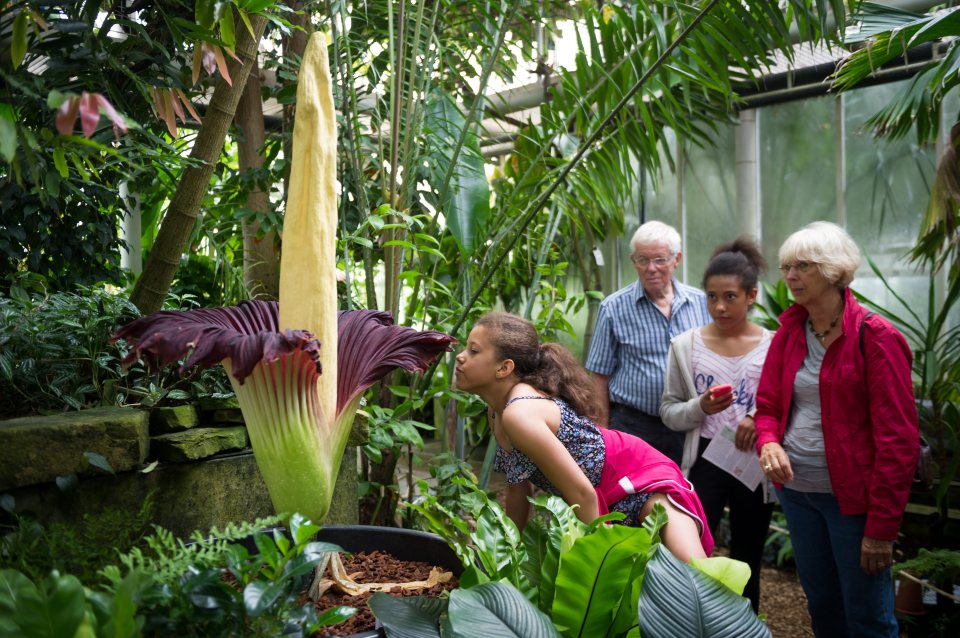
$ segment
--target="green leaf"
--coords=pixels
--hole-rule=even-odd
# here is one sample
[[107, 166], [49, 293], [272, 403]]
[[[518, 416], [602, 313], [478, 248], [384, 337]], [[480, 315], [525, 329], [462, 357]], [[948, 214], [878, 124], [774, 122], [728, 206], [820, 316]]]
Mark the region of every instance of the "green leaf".
[[21, 599], [25, 597], [31, 597], [38, 598], [40, 594], [36, 587], [28, 577], [16, 570], [7, 569], [0, 571], [0, 610], [10, 613], [16, 610]]
[[[466, 136], [463, 149], [456, 155], [456, 162], [451, 179], [438, 206], [445, 218], [449, 229], [466, 256], [472, 255], [478, 244], [481, 231], [485, 226], [490, 215], [490, 190], [486, 175], [478, 137], [472, 132]], [[434, 92], [426, 110], [424, 128], [433, 133], [427, 138], [429, 164], [437, 169], [432, 182], [439, 185], [454, 156], [456, 144], [467, 121], [450, 96], [444, 93]]]
[[67, 100], [69, 96], [55, 89], [48, 92], [47, 105], [51, 110], [56, 110], [61, 106], [63, 102]]
[[517, 528], [500, 507], [489, 504], [483, 507], [477, 519], [477, 531], [470, 536], [476, 549], [476, 556], [483, 570], [493, 579], [503, 578], [521, 586], [519, 579], [522, 575], [519, 571], [520, 557], [523, 548]]
[[24, 59], [27, 49], [27, 12], [21, 9], [14, 19], [12, 28], [11, 55], [12, 65], [14, 69], [18, 68]]
[[246, 27], [250, 36], [254, 36], [254, 30], [249, 18], [248, 13], [243, 9], [238, 7], [238, 12], [242, 21]]
[[458, 589], [451, 592], [447, 616], [444, 622], [444, 636], [455, 636], [459, 638], [487, 638], [494, 636], [501, 638], [559, 638], [559, 635], [548, 617], [537, 609], [512, 585], [492, 581], [467, 590]]
[[657, 546], [653, 556], [647, 563], [638, 606], [640, 633], [646, 638], [672, 638], [678, 636], [701, 636], [705, 638], [718, 638], [730, 636], [741, 638], [758, 638], [771, 636], [769, 629], [754, 613], [748, 600], [736, 594], [719, 582], [678, 560], [662, 544]]
[[358, 611], [357, 609], [349, 606], [340, 605], [328, 609], [318, 616], [317, 623], [320, 626], [330, 626], [338, 624], [346, 620], [355, 615]]
[[526, 576], [532, 587], [539, 590], [542, 580], [542, 566], [551, 549], [548, 543], [548, 528], [541, 517], [530, 517], [521, 534], [521, 539], [527, 551], [527, 559], [521, 567], [522, 573]]
[[0, 154], [8, 163], [13, 161], [16, 151], [16, 119], [12, 107], [7, 104], [0, 104]]
[[215, 0], [196, 0], [195, 5], [195, 18], [198, 25], [203, 28], [208, 29], [213, 26], [215, 13], [216, 4]]
[[159, 461], [155, 460], [146, 466], [141, 469], [139, 473], [146, 474], [150, 473], [157, 468]]
[[276, 0], [237, 0], [238, 6], [242, 7], [250, 13], [257, 13], [265, 10], [278, 1]]
[[439, 638], [441, 634], [438, 625], [442, 614], [447, 608], [447, 600], [422, 597], [395, 597], [382, 592], [376, 592], [370, 598], [368, 604], [372, 612], [383, 625], [389, 638]]
[[271, 607], [283, 592], [283, 590], [286, 585], [286, 581], [273, 582], [258, 580], [250, 583], [244, 588], [243, 595], [244, 604], [247, 612], [250, 616], [254, 617], [258, 616]]
[[[6, 608], [6, 601], [13, 601], [14, 605], [10, 612], [10, 619], [16, 624], [18, 631], [14, 634], [26, 638], [57, 638], [65, 636], [74, 636], [84, 619], [87, 605], [83, 586], [76, 577], [69, 575], [62, 576], [55, 570], [46, 578], [40, 587], [24, 583], [25, 578], [17, 572], [5, 571], [0, 573], [0, 588], [4, 593], [0, 598], [0, 609]], [[11, 574], [18, 574], [19, 578]]]
[[750, 567], [746, 563], [723, 556], [716, 556], [699, 559], [693, 558], [690, 564], [694, 568], [722, 583], [738, 595], [742, 595], [751, 574]]
[[69, 170], [66, 161], [65, 154], [61, 146], [54, 149], [53, 154], [54, 165], [61, 177], [65, 179], [69, 177]]
[[319, 555], [314, 556], [297, 556], [284, 565], [283, 576], [286, 580], [294, 579], [307, 574], [315, 570], [320, 561]]
[[97, 453], [88, 451], [83, 453], [83, 457], [87, 460], [89, 464], [111, 474], [115, 475], [115, 470], [105, 457]]
[[611, 620], [624, 599], [629, 603], [634, 562], [647, 553], [652, 539], [645, 529], [617, 525], [603, 525], [592, 534], [578, 538], [569, 551], [561, 554], [551, 615], [557, 625], [566, 629], [565, 635], [582, 637], [605, 636]]
[[295, 544], [299, 546], [305, 544], [316, 535], [320, 528], [316, 525], [312, 523], [303, 516], [299, 514], [292, 514], [290, 521], [290, 525], [291, 535]]
[[540, 609], [551, 609], [554, 598], [556, 581], [561, 553], [573, 545], [576, 539], [582, 536], [585, 527], [575, 516], [572, 509], [561, 499], [552, 495], [542, 495], [530, 500], [535, 508], [550, 515], [550, 523], [547, 529], [547, 551], [539, 555], [540, 561], [540, 572], [538, 592]]
[[61, 492], [68, 493], [76, 489], [79, 484], [79, 481], [76, 474], [69, 474], [67, 475], [61, 475], [56, 477], [55, 482], [58, 488]]
[[220, 33], [220, 39], [229, 49], [234, 49], [236, 45], [236, 40], [234, 30], [234, 18], [230, 3], [224, 3], [219, 19]]
[[254, 542], [258, 550], [262, 560], [273, 569], [277, 569], [280, 561], [280, 555], [276, 544], [273, 539], [265, 534], [257, 533], [254, 536]]
[[111, 618], [115, 631], [114, 636], [134, 636], [138, 634], [137, 613], [137, 602], [144, 591], [154, 583], [153, 575], [142, 571], [136, 570], [131, 572], [120, 582], [112, 601], [112, 609]]

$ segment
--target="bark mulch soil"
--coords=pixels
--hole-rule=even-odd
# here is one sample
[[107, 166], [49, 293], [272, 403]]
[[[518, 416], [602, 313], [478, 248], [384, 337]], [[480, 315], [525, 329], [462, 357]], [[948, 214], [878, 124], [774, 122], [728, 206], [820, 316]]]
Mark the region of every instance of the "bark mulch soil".
[[[399, 583], [426, 580], [434, 566], [426, 562], [410, 561], [402, 561], [385, 552], [375, 551], [358, 553], [343, 556], [343, 564], [347, 573], [358, 583]], [[317, 603], [318, 614], [330, 608], [340, 605], [355, 607], [359, 612], [343, 623], [326, 628], [314, 634], [314, 638], [330, 636], [343, 636], [370, 630], [375, 628], [375, 618], [367, 606], [367, 601], [372, 594], [368, 593], [352, 596], [330, 588]], [[458, 581], [455, 576], [449, 581], [430, 588], [404, 591], [399, 589], [388, 593], [395, 596], [423, 596], [437, 597], [443, 592], [458, 587]]]
[[795, 571], [764, 566], [761, 571], [761, 588], [760, 613], [766, 615], [766, 622], [775, 638], [805, 638], [814, 636], [807, 610], [805, 596]]

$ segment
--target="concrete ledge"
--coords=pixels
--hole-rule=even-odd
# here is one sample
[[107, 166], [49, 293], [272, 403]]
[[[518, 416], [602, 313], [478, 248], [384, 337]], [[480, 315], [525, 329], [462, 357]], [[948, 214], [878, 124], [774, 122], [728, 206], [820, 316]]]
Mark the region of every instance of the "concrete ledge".
[[74, 473], [83, 476], [103, 474], [83, 457], [83, 452], [93, 452], [104, 456], [116, 472], [130, 470], [143, 464], [149, 452], [148, 412], [129, 408], [104, 407], [49, 416], [27, 417], [0, 421], [0, 490], [54, 481], [57, 476]]

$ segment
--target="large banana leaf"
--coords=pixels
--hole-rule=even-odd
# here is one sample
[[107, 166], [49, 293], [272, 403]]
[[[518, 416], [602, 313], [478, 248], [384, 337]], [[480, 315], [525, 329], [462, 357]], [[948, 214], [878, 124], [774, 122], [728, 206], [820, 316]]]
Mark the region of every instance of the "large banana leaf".
[[[427, 137], [428, 147], [426, 161], [430, 163], [433, 184], [442, 184], [445, 171], [452, 170], [450, 182], [438, 203], [451, 233], [457, 241], [466, 258], [472, 255], [477, 245], [480, 232], [490, 215], [490, 189], [484, 167], [484, 160], [480, 151], [480, 143], [475, 131], [447, 93], [435, 91], [428, 103], [424, 123], [426, 130], [432, 134]], [[459, 150], [456, 145], [464, 136], [463, 145]]]
[[527, 600], [519, 590], [505, 583], [491, 582], [467, 590], [459, 589], [453, 591], [450, 596], [447, 616], [443, 620], [443, 636], [451, 638], [551, 638], [560, 638], [550, 620]]
[[754, 613], [748, 600], [736, 594], [718, 581], [680, 561], [660, 544], [647, 564], [638, 605], [640, 631], [643, 638], [725, 638], [731, 636], [750, 638], [771, 636], [769, 629]]
[[621, 604], [633, 605], [630, 599], [634, 563], [646, 555], [652, 540], [647, 530], [619, 525], [602, 525], [591, 534], [578, 538], [569, 551], [561, 555], [552, 610], [552, 618], [565, 637], [590, 638], [606, 635]]

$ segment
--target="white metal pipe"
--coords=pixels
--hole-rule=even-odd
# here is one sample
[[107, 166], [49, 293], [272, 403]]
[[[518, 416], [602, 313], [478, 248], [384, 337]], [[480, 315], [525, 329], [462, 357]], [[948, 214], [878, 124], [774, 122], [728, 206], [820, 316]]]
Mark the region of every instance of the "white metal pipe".
[[130, 271], [136, 275], [140, 275], [142, 270], [142, 259], [140, 199], [139, 193], [130, 193], [128, 182], [124, 181], [120, 183], [118, 191], [125, 210], [121, 218], [120, 231], [120, 237], [126, 245], [120, 247], [121, 267]]
[[739, 112], [739, 121], [735, 128], [735, 164], [737, 199], [738, 223], [740, 232], [759, 238], [761, 230], [760, 226], [761, 214], [760, 206], [759, 143], [757, 110], [753, 109], [745, 109]]

